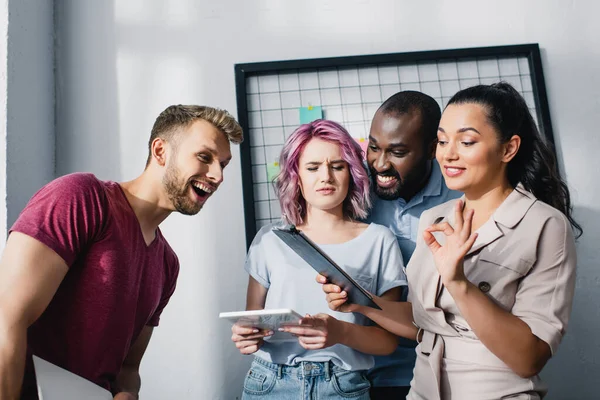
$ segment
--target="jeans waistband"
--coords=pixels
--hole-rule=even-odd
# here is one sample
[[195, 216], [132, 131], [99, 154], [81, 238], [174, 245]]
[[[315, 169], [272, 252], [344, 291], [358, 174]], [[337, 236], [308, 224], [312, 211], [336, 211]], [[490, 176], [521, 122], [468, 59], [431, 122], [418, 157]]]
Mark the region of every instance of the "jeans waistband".
[[339, 371], [347, 371], [337, 366], [330, 361], [320, 362], [302, 361], [295, 365], [276, 364], [267, 361], [256, 356], [253, 362], [276, 373], [279, 379], [284, 374], [297, 376], [298, 377], [325, 376], [326, 380], [329, 380], [332, 374]]

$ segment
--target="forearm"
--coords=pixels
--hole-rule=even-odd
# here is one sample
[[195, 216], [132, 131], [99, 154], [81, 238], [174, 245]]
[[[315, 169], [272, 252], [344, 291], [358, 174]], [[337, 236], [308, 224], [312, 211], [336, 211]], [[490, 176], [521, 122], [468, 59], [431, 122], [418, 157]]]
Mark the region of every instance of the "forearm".
[[413, 323], [412, 304], [408, 302], [390, 301], [377, 296], [373, 296], [375, 302], [382, 310], [369, 307], [359, 306], [356, 311], [364, 315], [386, 330], [394, 334], [408, 339], [415, 340], [417, 332], [417, 329]]
[[396, 336], [377, 326], [363, 326], [343, 321], [339, 321], [341, 325], [341, 339], [339, 343], [347, 346], [364, 353], [375, 355], [386, 355], [390, 354], [396, 349], [398, 341]]
[[137, 399], [141, 385], [141, 379], [139, 373], [138, 367], [132, 366], [123, 366], [115, 381], [113, 385], [113, 392], [115, 395], [119, 393], [129, 393], [136, 397]]
[[26, 329], [20, 328], [3, 329], [0, 333], [0, 399], [7, 400], [19, 399], [25, 368], [26, 342]]
[[549, 358], [550, 354], [548, 345], [534, 335], [528, 325], [517, 317], [499, 307], [473, 284], [467, 281], [447, 287], [462, 315], [482, 343], [495, 355], [499, 358], [521, 377], [528, 377], [538, 374]]

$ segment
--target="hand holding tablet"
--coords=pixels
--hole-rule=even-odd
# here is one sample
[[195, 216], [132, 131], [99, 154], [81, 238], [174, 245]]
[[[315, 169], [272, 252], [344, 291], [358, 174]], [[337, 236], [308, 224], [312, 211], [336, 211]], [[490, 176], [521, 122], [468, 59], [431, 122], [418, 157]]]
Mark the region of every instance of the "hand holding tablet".
[[283, 327], [287, 325], [298, 324], [302, 317], [300, 314], [290, 309], [275, 309], [267, 310], [263, 309], [263, 310], [240, 311], [232, 312], [223, 312], [219, 314], [219, 318], [228, 320], [231, 322], [241, 326], [276, 331], [281, 327]]
[[[219, 313], [219, 318], [227, 320], [234, 324], [232, 340], [236, 343], [241, 352], [245, 354], [250, 354], [249, 351], [254, 352], [260, 347], [263, 338], [270, 342], [295, 341], [296, 337], [291, 334], [278, 330], [287, 326], [300, 324], [299, 323], [302, 318], [300, 314], [290, 309], [273, 309], [269, 310], [259, 310], [228, 312]], [[247, 347], [248, 351], [241, 351], [242, 347]]]
[[334, 311], [341, 312], [357, 312], [359, 305], [348, 301], [348, 297], [347, 292], [335, 284], [331, 283], [325, 276], [318, 274], [316, 278], [317, 282], [322, 285], [323, 292], [326, 294], [326, 298], [329, 308]]

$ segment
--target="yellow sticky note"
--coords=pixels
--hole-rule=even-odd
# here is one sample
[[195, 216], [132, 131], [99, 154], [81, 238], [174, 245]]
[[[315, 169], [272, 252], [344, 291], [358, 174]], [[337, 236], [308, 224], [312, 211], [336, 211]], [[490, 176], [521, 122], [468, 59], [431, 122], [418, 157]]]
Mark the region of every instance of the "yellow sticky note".
[[280, 171], [280, 167], [278, 162], [271, 162], [273, 163], [268, 163], [266, 167], [267, 169], [267, 181], [272, 182], [277, 175], [278, 175]]

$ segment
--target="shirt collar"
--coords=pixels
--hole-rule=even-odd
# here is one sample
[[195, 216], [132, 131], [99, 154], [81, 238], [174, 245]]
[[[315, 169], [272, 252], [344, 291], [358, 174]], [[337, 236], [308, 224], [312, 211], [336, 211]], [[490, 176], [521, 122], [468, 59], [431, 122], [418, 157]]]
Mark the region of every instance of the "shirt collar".
[[[496, 223], [499, 223], [508, 228], [514, 228], [523, 218], [529, 209], [533, 204], [537, 200], [533, 194], [527, 191], [520, 182], [516, 187], [494, 212], [491, 217]], [[454, 207], [452, 207], [447, 209], [446, 220], [454, 226], [455, 218]], [[464, 193], [459, 199], [464, 203], [465, 201], [465, 196]]]
[[517, 186], [497, 209], [492, 216], [495, 221], [509, 228], [514, 228], [523, 218], [530, 208], [535, 202], [537, 200], [533, 194], [525, 190], [524, 186], [520, 182]]
[[[472, 247], [467, 254], [470, 254], [476, 251], [494, 241], [498, 238], [504, 235], [504, 230], [500, 229], [498, 225], [499, 224], [507, 228], [512, 229], [520, 222], [531, 207], [537, 200], [534, 195], [529, 192], [528, 193], [520, 182], [517, 186], [494, 212], [489, 220], [482, 225], [478, 230], [478, 236]], [[451, 226], [455, 226], [455, 214], [454, 207], [447, 207], [445, 218], [440, 218], [434, 222], [437, 223], [442, 222], [444, 219], [449, 222]], [[464, 194], [459, 200], [465, 201]]]
[[423, 202], [425, 197], [430, 197], [439, 196], [442, 191], [443, 179], [440, 168], [436, 160], [433, 160], [431, 164], [431, 172], [428, 180], [425, 186], [418, 192], [414, 195], [408, 203], [411, 207], [412, 206], [419, 204]]

